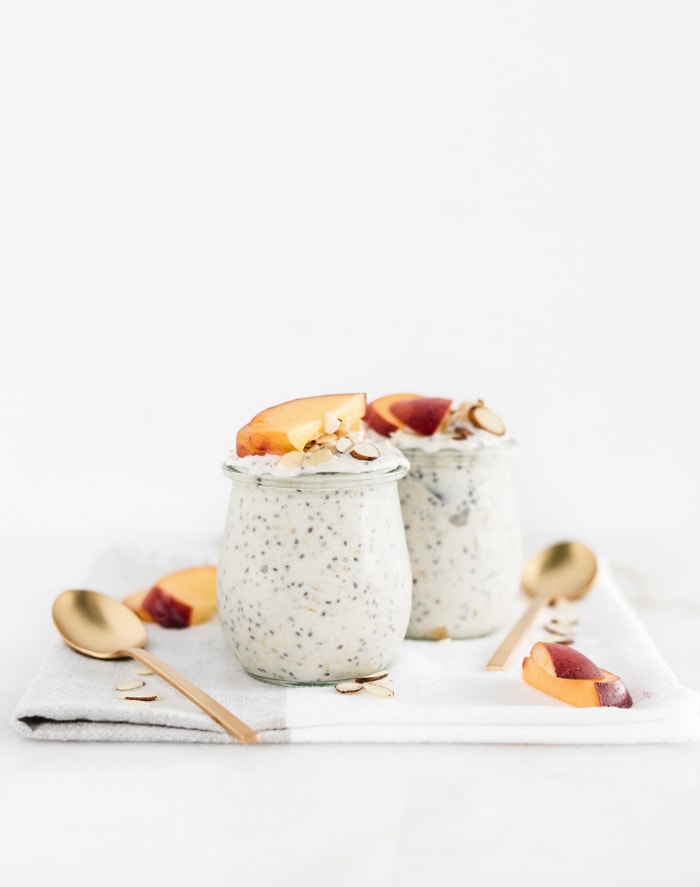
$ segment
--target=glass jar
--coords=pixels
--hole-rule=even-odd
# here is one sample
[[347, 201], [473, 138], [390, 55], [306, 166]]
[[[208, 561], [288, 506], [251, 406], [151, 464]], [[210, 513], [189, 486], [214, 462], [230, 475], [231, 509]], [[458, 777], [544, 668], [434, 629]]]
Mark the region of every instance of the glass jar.
[[408, 475], [398, 484], [413, 577], [412, 613], [406, 636], [416, 639], [471, 638], [490, 634], [501, 626], [519, 592], [522, 563], [522, 541], [511, 471], [511, 461], [516, 448], [512, 440], [473, 450], [443, 449], [432, 451], [401, 448], [411, 465]]
[[397, 485], [408, 469], [404, 466], [359, 473], [322, 473], [297, 476], [256, 475], [226, 464], [223, 471], [233, 484], [217, 570], [218, 611], [228, 644], [248, 674], [267, 682], [288, 685], [327, 684], [387, 669], [405, 636], [411, 609], [411, 574]]

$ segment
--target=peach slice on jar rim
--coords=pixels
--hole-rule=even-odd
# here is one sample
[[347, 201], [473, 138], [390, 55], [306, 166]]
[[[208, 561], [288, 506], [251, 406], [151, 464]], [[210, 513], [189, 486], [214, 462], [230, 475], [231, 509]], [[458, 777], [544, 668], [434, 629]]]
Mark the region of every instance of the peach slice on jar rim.
[[238, 457], [243, 457], [256, 454], [256, 452], [250, 438], [250, 425], [246, 424], [237, 431], [236, 438], [236, 452]]
[[450, 412], [452, 405], [452, 401], [446, 398], [428, 397], [421, 397], [410, 399], [403, 399], [392, 404], [391, 411], [404, 425], [422, 436], [429, 436], [440, 430], [443, 423]]
[[237, 434], [237, 451], [246, 450], [242, 455], [257, 454], [283, 455], [292, 450], [304, 450], [309, 444], [328, 432], [327, 428], [335, 426], [332, 434], [342, 428], [349, 431], [358, 430], [367, 406], [365, 393], [351, 393], [314, 396], [287, 401], [268, 408], [255, 415]]
[[388, 437], [394, 431], [406, 427], [405, 423], [398, 418], [393, 410], [393, 406], [403, 401], [419, 399], [422, 395], [411, 393], [394, 393], [396, 394], [385, 395], [374, 399], [367, 404], [364, 420], [371, 429], [381, 435]]

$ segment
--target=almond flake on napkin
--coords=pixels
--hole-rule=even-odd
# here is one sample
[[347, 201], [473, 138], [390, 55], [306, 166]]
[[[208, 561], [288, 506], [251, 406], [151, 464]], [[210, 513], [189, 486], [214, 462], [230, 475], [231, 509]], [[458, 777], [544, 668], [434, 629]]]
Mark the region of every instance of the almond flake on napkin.
[[[612, 744], [700, 741], [700, 702], [697, 693], [679, 683], [617, 585], [608, 564], [601, 559], [598, 580], [589, 594], [575, 604], [578, 621], [575, 646], [603, 667], [622, 676], [634, 700], [633, 708], [575, 708], [543, 695], [521, 681], [520, 663], [542, 631], [534, 626], [504, 672], [486, 672], [485, 663], [527, 603], [519, 597], [503, 630], [485, 638], [434, 642], [405, 640], [389, 670], [388, 682], [396, 694], [386, 701], [363, 693], [344, 695], [329, 687], [278, 687], [247, 676], [228, 648], [217, 619], [180, 630], [148, 624], [148, 649], [178, 670], [259, 732], [263, 743], [322, 742]], [[95, 660], [73, 651], [57, 636], [11, 717], [12, 724], [23, 737], [48, 740], [87, 741], [237, 743], [225, 731], [185, 697], [156, 675], [140, 676], [146, 685], [138, 691], [161, 696], [154, 702], [125, 701], [115, 689], [117, 683], [136, 677], [138, 663], [131, 659]], [[217, 552], [146, 552], [110, 550], [97, 563], [85, 586], [118, 598], [150, 584], [169, 571], [201, 563], [216, 563]]]

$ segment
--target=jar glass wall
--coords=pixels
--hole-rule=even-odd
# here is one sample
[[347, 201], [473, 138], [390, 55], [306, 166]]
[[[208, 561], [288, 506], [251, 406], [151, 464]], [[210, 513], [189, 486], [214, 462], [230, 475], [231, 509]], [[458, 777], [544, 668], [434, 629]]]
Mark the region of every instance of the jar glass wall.
[[402, 449], [411, 465], [408, 475], [398, 483], [413, 576], [412, 612], [407, 637], [420, 639], [467, 638], [490, 634], [501, 626], [518, 592], [522, 557], [521, 533], [512, 480], [511, 464], [516, 446], [510, 441], [470, 451], [446, 448], [430, 452], [418, 449]]
[[325, 473], [288, 477], [257, 475], [224, 465], [224, 473], [231, 481], [231, 494], [217, 573], [217, 598], [222, 627], [231, 649], [246, 671], [259, 679], [280, 684], [324, 684], [373, 673], [389, 666], [405, 636], [411, 609], [411, 572], [397, 485], [406, 472], [406, 467], [357, 474]]

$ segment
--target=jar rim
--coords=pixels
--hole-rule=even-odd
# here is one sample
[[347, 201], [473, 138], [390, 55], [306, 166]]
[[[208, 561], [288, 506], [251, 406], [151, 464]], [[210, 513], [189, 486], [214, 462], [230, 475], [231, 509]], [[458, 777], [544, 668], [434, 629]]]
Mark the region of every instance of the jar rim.
[[401, 451], [409, 461], [422, 458], [443, 457], [461, 459], [495, 458], [504, 455], [511, 455], [518, 447], [517, 440], [510, 438], [505, 441], [500, 441], [489, 446], [481, 446], [469, 449], [465, 447], [460, 447], [458, 441], [447, 441], [442, 445], [432, 448], [401, 446]]
[[311, 473], [281, 475], [268, 473], [253, 473], [223, 462], [222, 467], [224, 475], [233, 481], [250, 485], [291, 489], [300, 487], [306, 490], [313, 489], [336, 489], [378, 486], [394, 483], [404, 477], [408, 472], [410, 466], [402, 464], [378, 470], [357, 472], [322, 471]]

